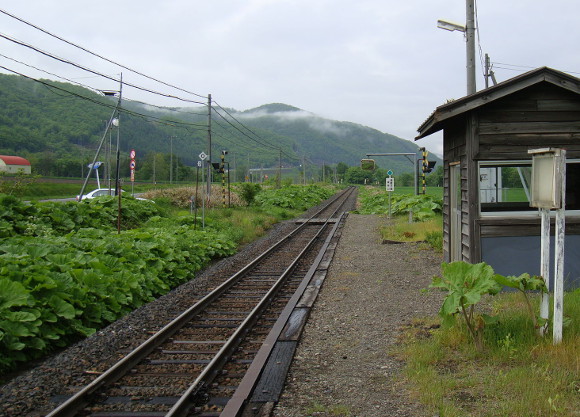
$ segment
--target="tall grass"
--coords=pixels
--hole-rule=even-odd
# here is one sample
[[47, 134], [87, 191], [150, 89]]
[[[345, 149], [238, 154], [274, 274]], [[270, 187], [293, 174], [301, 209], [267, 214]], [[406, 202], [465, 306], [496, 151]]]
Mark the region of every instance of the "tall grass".
[[[413, 396], [424, 404], [430, 410], [444, 416], [579, 416], [580, 392], [580, 290], [565, 294], [564, 307], [565, 317], [571, 320], [565, 329], [562, 344], [552, 345], [551, 331], [546, 337], [538, 336], [525, 309], [520, 293], [503, 293], [498, 295], [491, 306], [491, 311], [499, 316], [498, 324], [485, 330], [484, 337], [486, 347], [483, 353], [476, 352], [464, 329], [460, 325], [447, 329], [431, 330], [428, 338], [416, 336], [433, 327], [433, 319], [419, 320], [407, 331], [403, 346], [398, 352], [408, 362], [404, 378]], [[533, 300], [537, 308], [539, 296]]]
[[433, 218], [422, 222], [417, 222], [409, 223], [407, 214], [403, 216], [399, 216], [393, 219], [387, 224], [380, 228], [381, 238], [388, 240], [408, 242], [426, 241], [430, 234], [442, 232], [442, 215], [437, 215]]

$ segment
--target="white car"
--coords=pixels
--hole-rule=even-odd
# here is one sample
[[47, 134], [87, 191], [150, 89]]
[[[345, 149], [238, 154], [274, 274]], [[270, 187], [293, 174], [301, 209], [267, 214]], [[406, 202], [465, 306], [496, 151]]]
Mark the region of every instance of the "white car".
[[[98, 197], [105, 196], [114, 196], [115, 194], [115, 190], [113, 189], [102, 188], [98, 188], [83, 195], [82, 200], [86, 200], [91, 199]], [[149, 200], [142, 198], [138, 197], [134, 197], [138, 200], [142, 200], [147, 201]], [[79, 201], [81, 195], [77, 195], [76, 197], [76, 201]], [[124, 192], [126, 191], [122, 190], [120, 191]]]

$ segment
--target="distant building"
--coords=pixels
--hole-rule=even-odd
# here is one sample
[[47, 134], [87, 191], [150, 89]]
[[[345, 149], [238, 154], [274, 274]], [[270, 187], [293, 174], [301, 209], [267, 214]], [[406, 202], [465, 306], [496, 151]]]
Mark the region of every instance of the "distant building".
[[18, 156], [12, 156], [0, 155], [0, 172], [3, 172], [11, 174], [23, 173], [26, 174], [31, 174], [31, 166], [30, 162], [26, 159]]

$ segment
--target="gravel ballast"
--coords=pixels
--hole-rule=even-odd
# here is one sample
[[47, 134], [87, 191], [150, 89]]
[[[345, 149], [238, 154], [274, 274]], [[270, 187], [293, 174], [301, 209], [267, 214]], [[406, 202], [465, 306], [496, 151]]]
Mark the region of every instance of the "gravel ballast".
[[[287, 386], [273, 415], [277, 417], [320, 416], [420, 416], [427, 415], [396, 381], [403, 364], [389, 353], [404, 325], [416, 317], [437, 314], [442, 298], [442, 294], [420, 291], [428, 286], [433, 275], [439, 274], [441, 255], [416, 244], [382, 244], [378, 231], [380, 225], [388, 221], [383, 217], [349, 214], [326, 280], [306, 327], [287, 380]], [[135, 347], [147, 337], [244, 265], [253, 257], [294, 228], [292, 221], [279, 224], [264, 238], [247, 246], [235, 256], [218, 262], [198, 275], [195, 279], [105, 328], [89, 338], [23, 372], [0, 388], [0, 416], [40, 416], [56, 406], [55, 396], [65, 394], [67, 386], [79, 387], [90, 382], [98, 374], [85, 371], [102, 371], [113, 364], [131, 348]]]

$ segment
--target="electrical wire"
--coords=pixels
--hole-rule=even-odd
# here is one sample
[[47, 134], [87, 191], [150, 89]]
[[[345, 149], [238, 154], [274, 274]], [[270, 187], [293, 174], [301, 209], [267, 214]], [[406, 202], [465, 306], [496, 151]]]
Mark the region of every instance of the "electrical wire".
[[44, 73], [58, 78], [66, 81], [72, 84], [74, 84], [93, 91], [96, 93], [102, 93], [102, 91], [94, 88], [90, 86], [74, 81], [62, 76], [50, 72], [39, 68], [16, 59], [7, 56], [0, 53], [0, 57], [10, 60], [14, 62]]
[[[82, 99], [107, 108], [116, 108], [116, 106], [111, 104], [78, 94], [57, 86], [53, 85], [49, 83], [26, 75], [1, 65], [0, 68], [12, 73], [41, 84], [50, 89], [56, 90], [77, 98]], [[198, 127], [203, 130], [208, 126], [191, 123], [163, 119], [129, 110], [125, 108], [120, 108], [119, 112], [137, 117], [154, 122], [159, 124], [179, 127], [181, 126]]]
[[[158, 109], [162, 111], [165, 111], [177, 113], [181, 113], [185, 115], [206, 116], [207, 116], [207, 113], [198, 113], [193, 111], [189, 111], [181, 110], [184, 108], [165, 107], [147, 103], [138, 100], [134, 100], [128, 99], [127, 100], [137, 104], [139, 104], [143, 106], [153, 107]], [[100, 90], [97, 91], [101, 92]], [[207, 125], [203, 125], [206, 126], [207, 128]], [[124, 99], [125, 101], [125, 96]]]
[[[167, 83], [109, 59], [67, 40], [4, 10], [0, 9], [0, 12], [63, 42], [99, 58], [139, 75], [172, 88], [203, 98], [209, 97], [201, 95]], [[218, 111], [214, 109], [215, 113], [219, 116], [238, 132], [249, 139], [265, 147], [278, 151], [289, 159], [299, 160], [299, 158], [289, 155], [280, 148], [272, 144], [242, 123], [218, 103], [215, 104], [251, 135], [249, 135], [232, 123]], [[4, 34], [0, 33], [0, 37], [17, 44], [33, 50], [48, 57], [104, 78], [121, 83], [121, 80], [101, 73], [69, 60], [62, 58], [22, 41], [16, 39]], [[182, 126], [207, 127], [198, 124], [173, 121], [143, 114], [123, 108], [122, 112], [157, 123], [173, 126]], [[110, 106], [100, 101], [89, 98], [49, 84], [17, 72], [8, 68], [0, 66], [7, 71], [11, 72], [40, 83], [52, 91], [57, 90], [61, 91], [68, 95], [87, 100], [99, 105]], [[149, 93], [179, 100], [207, 106], [205, 103], [159, 92], [124, 81], [123, 84]], [[4, 57], [18, 63], [88, 89], [102, 93], [103, 91], [44, 70], [0, 54]], [[179, 110], [150, 105], [162, 109], [179, 112]], [[133, 101], [140, 104], [149, 105], [138, 101]], [[189, 113], [192, 114], [203, 115], [199, 113]], [[217, 135], [225, 139], [222, 134]], [[133, 100], [125, 98], [128, 102]], [[226, 131], [225, 127], [219, 125]]]
[[276, 150], [280, 149], [271, 145], [261, 142], [254, 137], [250, 136], [235, 125], [233, 124], [218, 111], [214, 108], [213, 111], [219, 116], [227, 123], [241, 134], [251, 140], [263, 146]]
[[478, 46], [480, 61], [480, 66], [482, 73], [485, 79], [485, 60], [483, 56], [483, 53], [481, 45], [481, 40], [479, 24], [478, 17], [478, 7], [477, 0], [474, 0], [474, 5], [475, 19], [476, 29], [478, 41]]
[[[80, 69], [84, 71], [89, 72], [107, 79], [121, 83], [121, 80], [111, 76], [107, 75], [60, 57], [59, 57], [27, 43], [10, 37], [10, 36], [0, 33], [0, 37], [17, 44], [33, 50], [53, 59]], [[124, 81], [123, 85], [129, 86], [137, 89], [143, 91], [165, 97], [176, 99], [181, 101], [204, 105], [207, 105], [207, 103], [187, 99], [173, 95], [159, 92]]]
[[[237, 146], [240, 146], [246, 149], [251, 152], [255, 152], [256, 150], [255, 146], [253, 146], [244, 141], [246, 137], [242, 137], [240, 141], [235, 141], [231, 137], [227, 138], [216, 130], [212, 129], [212, 135], [216, 135], [221, 137], [227, 140], [229, 143], [234, 144]], [[230, 131], [224, 126], [216, 120], [215, 119], [212, 121], [212, 125], [215, 124], [219, 126], [224, 132], [225, 133], [226, 132], [230, 133]]]
[[247, 153], [255, 152], [255, 148], [252, 148], [251, 146], [244, 143], [237, 142], [235, 141], [230, 137], [225, 136], [218, 132], [212, 130], [212, 136], [217, 136], [221, 138], [232, 145], [239, 146], [243, 148], [249, 152]]
[[[229, 112], [224, 108], [216, 102], [214, 103], [241, 126], [249, 132], [259, 138], [263, 140], [265, 140], [257, 134], [242, 123]], [[273, 147], [277, 150], [279, 148], [272, 145], [268, 145]]]
[[[58, 78], [66, 81], [70, 83], [87, 89], [92, 91], [96, 93], [102, 93], [103, 91], [84, 84], [59, 75], [42, 69], [13, 58], [7, 56], [0, 53], [0, 57], [2, 57], [35, 70]], [[128, 98], [124, 97], [124, 101], [128, 101], [145, 106], [155, 107], [161, 110], [192, 115], [204, 116], [207, 114], [203, 113], [189, 112], [176, 109], [178, 108], [164, 107], [155, 105], [142, 102], [143, 101], [132, 100]]]
[[[530, 66], [524, 65], [511, 64], [498, 62], [493, 62], [496, 68], [513, 71], [524, 72], [531, 69], [536, 69], [537, 67]], [[580, 74], [580, 72], [575, 71], [561, 70], [559, 71], [564, 72], [570, 74]], [[514, 68], [509, 68], [512, 67]]]
[[0, 12], [27, 25], [32, 27], [48, 35], [68, 44], [92, 55], [110, 63], [146, 78], [164, 85], [201, 98], [207, 99], [208, 97], [197, 93], [186, 90], [147, 75], [141, 72], [116, 62], [91, 51], [77, 44], [67, 40], [25, 20], [10, 13], [4, 10], [0, 9]]
[[[242, 127], [256, 137], [254, 138], [249, 136], [240, 130], [233, 124], [217, 111], [215, 112], [221, 117], [229, 124], [245, 136], [262, 145], [281, 152], [285, 156], [289, 159], [294, 160], [300, 160], [296, 157], [292, 156], [281, 150], [280, 146], [276, 146], [268, 143], [266, 139], [265, 139], [259, 135], [242, 123], [229, 112], [215, 101], [215, 104]], [[264, 143], [256, 139], [257, 137], [266, 143]]]

